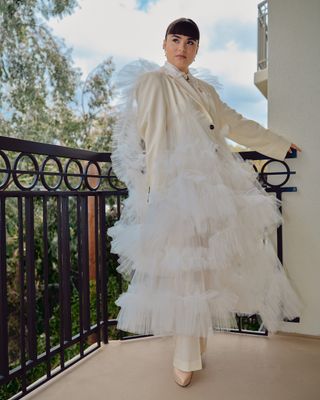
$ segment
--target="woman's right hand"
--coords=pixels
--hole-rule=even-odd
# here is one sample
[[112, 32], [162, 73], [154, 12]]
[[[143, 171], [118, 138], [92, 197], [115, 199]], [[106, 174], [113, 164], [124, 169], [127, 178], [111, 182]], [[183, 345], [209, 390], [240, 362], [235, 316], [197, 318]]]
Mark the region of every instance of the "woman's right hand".
[[297, 150], [301, 152], [303, 150], [295, 144], [293, 143], [291, 143], [289, 150], [290, 153], [292, 153], [292, 149], [291, 151], [292, 148]]

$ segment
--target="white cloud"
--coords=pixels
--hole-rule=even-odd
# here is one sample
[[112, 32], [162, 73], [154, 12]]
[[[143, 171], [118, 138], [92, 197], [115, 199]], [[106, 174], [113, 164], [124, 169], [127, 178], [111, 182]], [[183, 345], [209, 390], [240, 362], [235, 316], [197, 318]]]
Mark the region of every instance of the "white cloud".
[[[75, 13], [60, 20], [51, 21], [50, 24], [58, 35], [65, 38], [67, 45], [85, 52], [95, 53], [97, 60], [107, 55], [131, 59], [140, 57], [151, 59], [156, 62], [162, 62], [164, 58], [162, 47], [162, 41], [166, 27], [172, 20], [181, 16], [186, 16], [195, 20], [200, 27], [201, 35], [200, 43], [202, 56], [206, 60], [210, 39], [209, 35], [215, 23], [219, 20], [229, 18], [240, 22], [255, 21], [257, 16], [257, 0], [199, 0], [195, 1], [179, 0], [161, 0], [154, 4], [150, 4], [148, 12], [137, 10], [135, 0], [79, 0], [80, 7]], [[233, 57], [237, 51], [231, 46], [224, 52], [217, 52], [216, 57], [216, 65], [221, 62], [227, 64], [227, 52]], [[88, 60], [87, 64], [91, 66], [93, 60]], [[248, 55], [244, 54], [246, 64]]]
[[[215, 24], [228, 20], [237, 23], [246, 23], [256, 26], [257, 14], [257, 4], [262, 0], [161, 0], [150, 4], [147, 11], [137, 10], [136, 0], [79, 0], [80, 7], [72, 15], [59, 20], [51, 20], [50, 25], [53, 29], [55, 34], [65, 39], [67, 46], [72, 47], [76, 66], [80, 67], [85, 76], [106, 57], [113, 56], [117, 69], [125, 63], [138, 58], [145, 58], [162, 65], [165, 60], [162, 43], [167, 25], [173, 20], [182, 16], [194, 19], [200, 28], [200, 47], [196, 61], [191, 67], [203, 67], [211, 70], [213, 74], [217, 75], [224, 85], [242, 85], [248, 87], [253, 87], [253, 75], [256, 69], [256, 52], [249, 49], [244, 50], [237, 47], [236, 41], [230, 40], [225, 47], [215, 49], [211, 47]], [[256, 36], [256, 29], [252, 34]], [[220, 38], [215, 38], [216, 43]]]
[[198, 57], [199, 59], [198, 63], [202, 66], [206, 66], [222, 79], [232, 84], [253, 86], [253, 75], [256, 69], [256, 53], [248, 51], [239, 50], [233, 42], [230, 42], [225, 49], [210, 52], [202, 51]]

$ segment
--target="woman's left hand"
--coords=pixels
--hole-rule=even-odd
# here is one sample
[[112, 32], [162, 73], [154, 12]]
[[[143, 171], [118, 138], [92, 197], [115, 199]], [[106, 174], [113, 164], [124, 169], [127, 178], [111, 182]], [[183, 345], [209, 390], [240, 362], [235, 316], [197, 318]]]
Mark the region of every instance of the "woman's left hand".
[[292, 152], [291, 148], [295, 149], [301, 152], [303, 150], [295, 144], [293, 143], [292, 142], [289, 149], [289, 153], [293, 153]]

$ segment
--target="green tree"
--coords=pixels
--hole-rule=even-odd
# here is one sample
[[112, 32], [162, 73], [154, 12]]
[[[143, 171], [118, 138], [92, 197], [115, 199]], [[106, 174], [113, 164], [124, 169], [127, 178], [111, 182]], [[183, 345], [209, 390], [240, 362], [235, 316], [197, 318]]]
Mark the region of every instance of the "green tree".
[[[114, 67], [111, 59], [104, 60], [88, 77], [84, 83], [81, 79], [81, 73], [73, 64], [71, 53], [62, 40], [54, 36], [46, 22], [51, 18], [61, 18], [73, 12], [77, 6], [77, 0], [0, 0], [0, 123], [1, 135], [34, 140], [49, 143], [56, 143], [68, 146], [78, 146], [93, 149], [108, 149], [113, 120], [108, 117], [109, 103], [112, 93], [110, 80]], [[84, 102], [88, 108], [87, 112], [82, 107]]]
[[[101, 151], [108, 151], [114, 120], [110, 115], [113, 90], [111, 82], [114, 66], [111, 58], [105, 59], [83, 80], [81, 73], [73, 64], [71, 51], [67, 49], [63, 41], [53, 35], [47, 24], [50, 18], [61, 18], [73, 12], [77, 6], [77, 0], [0, 0], [0, 135]], [[17, 208], [16, 199], [7, 199], [6, 204], [7, 238], [7, 267], [9, 320], [8, 318], [10, 368], [19, 365], [20, 346], [19, 337], [20, 300], [19, 277], [19, 266]], [[56, 225], [56, 208], [51, 202], [48, 206], [48, 215], [49, 259], [50, 331], [51, 347], [58, 341], [59, 308], [53, 306], [58, 303], [58, 247]], [[34, 225], [35, 255], [35, 274], [38, 354], [44, 351], [44, 311], [43, 296], [44, 284], [42, 230], [43, 225], [41, 199], [35, 199], [35, 221]], [[73, 334], [77, 334], [79, 315], [78, 292], [76, 282], [76, 257], [75, 220], [74, 207], [70, 207], [71, 260], [72, 270], [72, 325]], [[109, 283], [108, 303], [110, 301], [109, 318], [115, 318], [118, 310], [114, 302], [119, 293], [119, 277], [115, 270], [117, 262], [108, 259]], [[0, 389], [0, 399], [16, 393], [19, 388], [19, 380], [15, 380]], [[30, 382], [45, 374], [42, 364], [30, 371]], [[91, 295], [91, 312], [93, 321], [95, 317], [95, 286], [90, 281]], [[78, 345], [68, 350], [68, 359], [78, 352]], [[109, 216], [108, 223], [114, 223], [113, 219]], [[17, 154], [9, 153], [10, 157], [15, 158]], [[39, 164], [43, 157], [36, 156]]]

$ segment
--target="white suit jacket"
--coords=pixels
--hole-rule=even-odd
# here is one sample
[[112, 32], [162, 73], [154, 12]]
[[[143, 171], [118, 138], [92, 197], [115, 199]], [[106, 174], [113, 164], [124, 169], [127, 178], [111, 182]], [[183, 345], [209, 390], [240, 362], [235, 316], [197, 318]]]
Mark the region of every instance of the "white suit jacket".
[[191, 125], [196, 127], [199, 133], [206, 134], [211, 137], [217, 134], [223, 127], [228, 129], [225, 136], [238, 143], [272, 158], [284, 160], [292, 142], [253, 121], [245, 118], [222, 101], [214, 87], [202, 80], [196, 78], [189, 73], [190, 82], [184, 79], [184, 74], [167, 61], [164, 66], [155, 71], [144, 73], [139, 79], [136, 87], [135, 96], [137, 103], [137, 127], [145, 146], [146, 156], [147, 179], [149, 186], [152, 182], [157, 186], [161, 178], [155, 168], [157, 156], [170, 147], [171, 136]]

